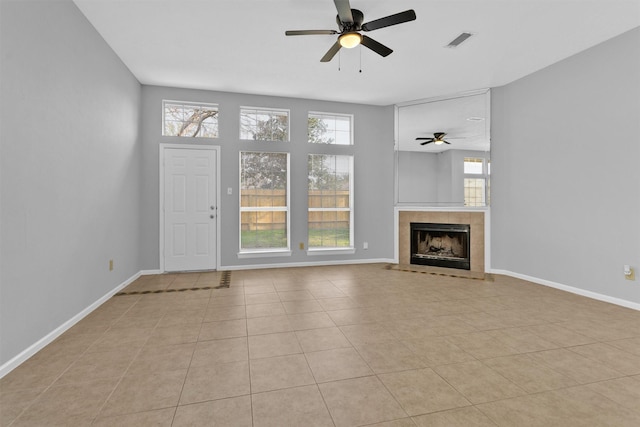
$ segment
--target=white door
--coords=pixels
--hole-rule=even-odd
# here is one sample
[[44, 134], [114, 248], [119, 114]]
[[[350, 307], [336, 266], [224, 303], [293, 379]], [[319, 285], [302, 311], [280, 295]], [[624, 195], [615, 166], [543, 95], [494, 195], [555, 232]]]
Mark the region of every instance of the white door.
[[216, 151], [207, 149], [164, 148], [164, 201], [164, 271], [174, 271], [207, 270], [216, 268], [216, 218], [217, 214]]

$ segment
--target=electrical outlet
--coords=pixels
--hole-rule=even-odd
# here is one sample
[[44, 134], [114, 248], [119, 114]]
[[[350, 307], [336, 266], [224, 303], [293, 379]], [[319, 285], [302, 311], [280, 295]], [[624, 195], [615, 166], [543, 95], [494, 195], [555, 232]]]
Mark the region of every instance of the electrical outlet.
[[228, 187], [227, 190], [227, 195], [232, 195], [232, 187]]
[[628, 280], [635, 281], [635, 270], [629, 266], [626, 266], [625, 264], [624, 276], [625, 274], [625, 279]]
[[368, 242], [364, 242], [363, 245], [363, 249], [366, 250], [368, 249]]
[[304, 243], [302, 242], [299, 243], [299, 248], [300, 250], [304, 250]]
[[113, 271], [114, 267], [114, 262], [111, 258], [111, 260], [109, 260], [109, 271]]

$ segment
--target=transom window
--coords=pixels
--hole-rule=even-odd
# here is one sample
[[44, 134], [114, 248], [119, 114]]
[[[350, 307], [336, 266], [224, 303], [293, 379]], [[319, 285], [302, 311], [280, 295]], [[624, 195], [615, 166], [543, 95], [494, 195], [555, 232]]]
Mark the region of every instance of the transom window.
[[241, 107], [240, 114], [240, 139], [247, 140], [274, 141], [289, 141], [289, 111], [280, 109]]
[[218, 137], [218, 106], [214, 104], [195, 103], [163, 100], [163, 136], [170, 136], [216, 138]]
[[352, 129], [353, 115], [310, 112], [308, 116], [308, 143], [314, 143], [344, 145], [353, 145], [353, 134]]
[[483, 158], [474, 158], [464, 157], [464, 174], [483, 174], [483, 170], [484, 160]]
[[240, 252], [289, 250], [289, 153], [249, 152], [240, 152]]
[[309, 249], [344, 248], [353, 248], [353, 156], [345, 155], [310, 154], [308, 158], [308, 245]]

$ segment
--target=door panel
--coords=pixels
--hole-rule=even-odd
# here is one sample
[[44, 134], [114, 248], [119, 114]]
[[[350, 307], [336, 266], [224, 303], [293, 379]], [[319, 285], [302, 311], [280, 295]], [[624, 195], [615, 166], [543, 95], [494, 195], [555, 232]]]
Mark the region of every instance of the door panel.
[[183, 224], [172, 223], [173, 234], [172, 243], [170, 250], [170, 254], [174, 257], [185, 256], [186, 254], [186, 224], [182, 223]]
[[196, 234], [195, 251], [196, 255], [206, 255], [209, 250], [209, 243], [207, 237], [210, 231], [209, 228], [209, 224], [203, 223], [205, 224], [196, 224]]
[[172, 213], [184, 213], [186, 209], [186, 176], [175, 173], [172, 176], [171, 184], [173, 188], [173, 198], [171, 206]]
[[164, 214], [164, 270], [171, 271], [207, 270], [216, 268], [216, 234], [217, 196], [216, 169], [216, 150], [194, 149], [164, 148], [164, 198], [163, 202]]
[[196, 187], [195, 191], [196, 197], [196, 212], [208, 212], [209, 206], [208, 207], [209, 200], [208, 198], [209, 190], [208, 186], [209, 182], [209, 177], [206, 175], [198, 175], [195, 177]]

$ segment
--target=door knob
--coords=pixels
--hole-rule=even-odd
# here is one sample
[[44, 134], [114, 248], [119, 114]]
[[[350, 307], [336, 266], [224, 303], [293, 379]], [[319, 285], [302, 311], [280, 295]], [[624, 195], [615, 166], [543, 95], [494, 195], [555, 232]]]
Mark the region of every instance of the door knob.
[[212, 205], [210, 208], [211, 210], [215, 210], [215, 206]]
[[212, 214], [213, 215], [210, 215], [211, 220], [212, 219], [216, 217]]

